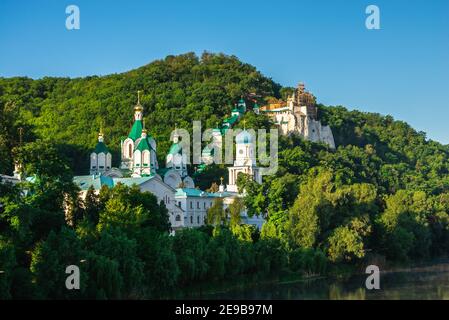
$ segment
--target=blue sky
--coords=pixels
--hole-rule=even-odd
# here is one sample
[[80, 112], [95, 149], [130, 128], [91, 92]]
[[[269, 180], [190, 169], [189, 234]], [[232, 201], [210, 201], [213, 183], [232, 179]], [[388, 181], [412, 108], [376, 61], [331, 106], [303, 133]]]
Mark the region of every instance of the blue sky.
[[[236, 55], [242, 60], [256, 66], [263, 73], [284, 86], [293, 86], [301, 80], [317, 97], [319, 102], [331, 105], [343, 105], [349, 108], [392, 115], [397, 119], [407, 121], [418, 130], [427, 132], [429, 138], [449, 144], [449, 0], [344, 0], [246, 1], [242, 0], [210, 1], [201, 0], [165, 1], [47, 0], [39, 1], [1, 0], [0, 5], [0, 77], [25, 76], [36, 78], [47, 76], [64, 76], [75, 77], [95, 74], [100, 75], [127, 71], [168, 55], [193, 51], [199, 54], [205, 50]], [[73, 3], [80, 8], [81, 29], [69, 31], [65, 28], [65, 7]], [[366, 30], [365, 25], [365, 8], [372, 3], [380, 8], [381, 30]]]

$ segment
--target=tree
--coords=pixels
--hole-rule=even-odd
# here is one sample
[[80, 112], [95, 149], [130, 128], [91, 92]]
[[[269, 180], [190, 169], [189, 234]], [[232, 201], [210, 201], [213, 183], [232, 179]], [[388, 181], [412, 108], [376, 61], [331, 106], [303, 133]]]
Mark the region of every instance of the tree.
[[128, 238], [125, 232], [115, 227], [109, 227], [102, 230], [97, 241], [92, 249], [98, 255], [106, 257], [118, 263], [118, 272], [122, 275], [123, 283], [121, 290], [122, 297], [125, 298], [139, 297], [142, 295], [141, 288], [141, 284], [143, 280], [143, 274], [144, 264], [137, 254], [137, 244], [136, 240]]
[[223, 199], [221, 198], [216, 198], [213, 203], [211, 207], [207, 210], [207, 220], [208, 224], [210, 224], [214, 226], [218, 226], [222, 224], [226, 224], [226, 214], [223, 207]]
[[96, 193], [92, 185], [87, 191], [86, 194], [84, 201], [84, 215], [89, 221], [95, 225], [98, 224], [100, 212], [101, 210], [99, 202], [100, 202], [99, 197]]
[[194, 229], [185, 229], [177, 232], [173, 240], [173, 251], [176, 255], [176, 259], [180, 270], [180, 281], [184, 284], [195, 283], [193, 282], [203, 280], [208, 270], [208, 267], [204, 260], [206, 251], [207, 241], [205, 234]]
[[244, 209], [245, 209], [244, 206], [243, 202], [240, 197], [235, 197], [232, 202], [229, 206], [228, 209], [230, 221], [230, 226], [231, 230], [235, 227], [240, 225], [241, 221], [241, 215]]
[[65, 272], [66, 268], [71, 265], [76, 265], [83, 271], [82, 261], [86, 259], [86, 254], [82, 249], [81, 244], [73, 230], [63, 227], [60, 232], [56, 233], [51, 231], [47, 239], [36, 246], [32, 253], [31, 264], [30, 268], [33, 274], [34, 281], [35, 281], [38, 295], [43, 298], [54, 299], [60, 299], [81, 298], [85, 292], [87, 279], [84, 272], [80, 272], [80, 290], [67, 290], [65, 283], [68, 276]]
[[13, 278], [13, 273], [17, 263], [16, 260], [14, 247], [10, 244], [0, 239], [0, 299], [11, 299], [11, 289]]
[[[135, 232], [139, 226], [152, 227], [161, 231], [168, 231], [170, 227], [167, 208], [162, 204], [158, 204], [156, 196], [148, 192], [141, 193], [137, 185], [129, 187], [119, 184], [110, 190], [110, 194], [106, 198], [105, 208], [100, 213], [98, 227], [100, 231], [105, 228], [110, 227], [119, 227], [127, 231], [131, 234]], [[100, 198], [104, 197], [100, 194]]]
[[361, 237], [353, 230], [346, 226], [342, 226], [335, 229], [331, 236], [329, 238], [329, 244], [328, 253], [329, 257], [332, 262], [349, 261], [354, 257], [359, 258], [363, 258], [365, 254], [363, 242]]

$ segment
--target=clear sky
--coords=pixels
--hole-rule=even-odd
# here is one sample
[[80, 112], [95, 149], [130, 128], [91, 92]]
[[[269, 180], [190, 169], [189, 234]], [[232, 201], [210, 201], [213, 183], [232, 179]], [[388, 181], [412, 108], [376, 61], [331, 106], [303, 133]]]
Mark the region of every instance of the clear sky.
[[[242, 60], [256, 66], [263, 73], [284, 86], [294, 86], [300, 81], [304, 81], [307, 88], [315, 94], [321, 103], [392, 115], [397, 119], [407, 121], [418, 130], [427, 132], [429, 138], [449, 144], [449, 0], [278, 0], [274, 1], [194, 0], [166, 1], [46, 0], [42, 1], [0, 0], [0, 77], [25, 76], [39, 78], [45, 76], [65, 76], [74, 77], [97, 74], [102, 75], [127, 71], [168, 55], [193, 51], [201, 54], [204, 50], [236, 55]], [[380, 8], [381, 30], [367, 30], [365, 26], [365, 8], [372, 3]], [[76, 4], [80, 10], [80, 30], [66, 30], [66, 6]]]

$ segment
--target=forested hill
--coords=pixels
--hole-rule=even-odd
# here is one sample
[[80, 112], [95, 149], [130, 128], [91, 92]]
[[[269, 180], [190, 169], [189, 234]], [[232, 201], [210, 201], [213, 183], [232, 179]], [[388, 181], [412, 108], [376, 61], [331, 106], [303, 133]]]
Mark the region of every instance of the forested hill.
[[[199, 58], [193, 52], [177, 56], [170, 56], [128, 72], [99, 77], [71, 78], [46, 78], [35, 80], [27, 78], [0, 78], [0, 166], [2, 172], [12, 172], [11, 149], [19, 143], [18, 128], [24, 127], [23, 141], [32, 141], [37, 138], [52, 139], [72, 161], [72, 167], [77, 174], [85, 173], [88, 163], [88, 152], [94, 147], [100, 126], [104, 127], [107, 145], [114, 153], [114, 164], [118, 166], [120, 139], [127, 134], [133, 119], [133, 110], [138, 90], [143, 90], [142, 103], [145, 109], [145, 124], [158, 143], [158, 156], [162, 162], [170, 144], [169, 135], [174, 126], [191, 129], [193, 120], [201, 120], [204, 128], [211, 128], [229, 114], [234, 103], [241, 97], [253, 93], [264, 99], [283, 96], [290, 91], [263, 75], [253, 66], [243, 63], [233, 56], [205, 53]], [[391, 117], [346, 110], [342, 108], [320, 106], [320, 117], [332, 127], [337, 145], [343, 150], [336, 153], [325, 152], [329, 157], [336, 158], [341, 152], [342, 170], [354, 169], [354, 174], [364, 179], [376, 179], [376, 184], [387, 178], [389, 187], [395, 190], [410, 184], [425, 186], [427, 190], [443, 190], [447, 186], [448, 158], [448, 148], [432, 141], [427, 141], [424, 134], [417, 132], [403, 122], [394, 121]], [[257, 126], [270, 126], [261, 115], [258, 119], [247, 119]], [[372, 172], [365, 172], [364, 166], [370, 166]]]
[[[0, 262], [11, 275], [17, 260], [15, 278], [0, 278], [0, 296], [22, 297], [22, 283], [38, 284], [43, 297], [65, 298], [69, 293], [55, 290], [65, 282], [58, 271], [88, 255], [89, 297], [132, 297], [136, 290], [150, 290], [150, 296], [164, 296], [164, 290], [187, 287], [200, 281], [221, 280], [240, 275], [258, 275], [264, 278], [289, 271], [304, 274], [324, 274], [341, 265], [364, 266], [390, 261], [410, 261], [445, 255], [449, 252], [449, 148], [426, 138], [424, 134], [389, 116], [347, 110], [343, 107], [319, 106], [319, 117], [332, 128], [337, 146], [336, 150], [292, 136], [279, 138], [279, 167], [275, 175], [264, 176], [262, 185], [239, 175], [238, 186], [245, 189], [247, 195], [230, 208], [231, 219], [227, 220], [219, 200], [208, 212], [208, 222], [216, 228], [185, 229], [168, 238], [168, 219], [164, 206], [159, 207], [154, 196], [121, 186], [111, 189], [103, 188], [99, 196], [92, 191], [84, 204], [79, 202], [72, 174], [64, 160], [68, 158], [76, 173], [86, 174], [89, 150], [95, 145], [99, 127], [103, 124], [107, 145], [118, 152], [120, 138], [129, 132], [138, 89], [144, 91], [145, 124], [158, 143], [158, 157], [162, 163], [169, 146], [169, 134], [174, 126], [191, 128], [193, 120], [202, 120], [204, 128], [214, 126], [229, 114], [235, 101], [251, 93], [264, 99], [285, 97], [292, 89], [282, 87], [260, 73], [254, 67], [222, 54], [205, 54], [200, 58], [191, 53], [166, 58], [129, 72], [101, 77], [28, 79], [24, 78], [0, 79], [0, 173], [12, 172], [11, 149], [19, 144], [18, 128], [23, 127], [23, 146], [16, 149], [27, 173], [36, 176], [35, 182], [25, 186], [31, 191], [25, 197], [20, 189], [0, 184], [0, 200], [4, 208], [0, 215]], [[225, 167], [210, 165], [196, 179], [197, 185], [204, 190], [228, 172]], [[242, 204], [250, 213], [265, 213], [267, 220], [260, 233], [252, 227], [238, 223]], [[246, 112], [246, 127], [269, 127], [273, 124], [263, 115]], [[71, 227], [65, 224], [64, 205], [68, 196], [73, 198], [69, 216]], [[111, 282], [105, 283], [95, 275], [106, 273]], [[31, 289], [27, 296], [36, 296]], [[123, 277], [123, 287], [117, 287]], [[32, 263], [27, 252], [32, 252]]]
[[[158, 143], [158, 153], [161, 160], [169, 147], [169, 134], [176, 124], [180, 127], [192, 128], [192, 120], [201, 120], [204, 128], [212, 128], [226, 116], [230, 114], [233, 104], [243, 95], [254, 93], [264, 96], [279, 96], [281, 86], [264, 76], [251, 65], [240, 62], [236, 57], [219, 54], [204, 53], [200, 58], [191, 52], [178, 56], [170, 56], [128, 72], [99, 77], [95, 76], [75, 79], [46, 77], [38, 80], [26, 78], [0, 78], [0, 107], [3, 113], [0, 141], [2, 167], [6, 166], [7, 172], [11, 170], [10, 159], [7, 155], [12, 145], [18, 143], [17, 130], [19, 124], [25, 126], [25, 140], [32, 140], [37, 137], [50, 138], [61, 144], [65, 144], [70, 155], [78, 158], [74, 161], [75, 171], [86, 170], [87, 163], [86, 152], [94, 146], [99, 128], [104, 123], [106, 142], [111, 149], [117, 152], [120, 146], [120, 138], [127, 135], [133, 119], [133, 108], [137, 102], [137, 90], [144, 90], [141, 102], [145, 109], [145, 124]], [[10, 124], [2, 125], [8, 120]]]

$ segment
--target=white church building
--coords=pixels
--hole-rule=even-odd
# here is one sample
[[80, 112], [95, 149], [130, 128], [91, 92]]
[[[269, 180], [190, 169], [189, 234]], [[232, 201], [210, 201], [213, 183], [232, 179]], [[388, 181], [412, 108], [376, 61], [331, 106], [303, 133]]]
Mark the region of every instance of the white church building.
[[[172, 145], [166, 157], [165, 168], [159, 168], [156, 153], [157, 147], [155, 139], [148, 134], [143, 122], [143, 108], [140, 103], [140, 95], [138, 101], [134, 109], [134, 122], [128, 135], [121, 143], [121, 161], [119, 169], [111, 167], [112, 156], [104, 141], [104, 133], [100, 130], [97, 145], [90, 155], [90, 174], [83, 176], [75, 176], [74, 181], [81, 190], [80, 197], [85, 198], [88, 189], [92, 187], [97, 192], [104, 186], [113, 187], [119, 183], [130, 186], [137, 185], [142, 192], [148, 191], [154, 194], [160, 202], [164, 203], [169, 213], [169, 219], [173, 230], [188, 227], [198, 227], [204, 225], [208, 210], [216, 198], [224, 198], [225, 209], [237, 197], [243, 196], [238, 193], [236, 184], [237, 174], [241, 172], [249, 174], [258, 182], [262, 182], [259, 169], [256, 165], [254, 139], [246, 129], [236, 136], [236, 144], [237, 156], [233, 166], [229, 168], [229, 183], [226, 188], [221, 184], [219, 192], [211, 193], [197, 189], [192, 178], [187, 173], [187, 157], [181, 146], [180, 137], [175, 131]], [[242, 222], [255, 225], [259, 230], [265, 220], [261, 217], [249, 217], [242, 211]]]

